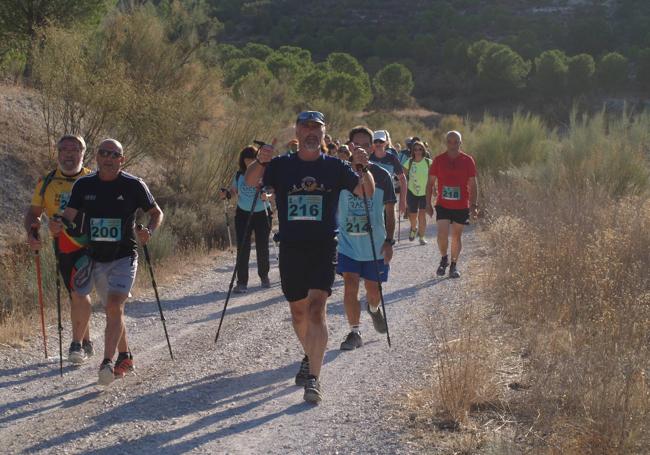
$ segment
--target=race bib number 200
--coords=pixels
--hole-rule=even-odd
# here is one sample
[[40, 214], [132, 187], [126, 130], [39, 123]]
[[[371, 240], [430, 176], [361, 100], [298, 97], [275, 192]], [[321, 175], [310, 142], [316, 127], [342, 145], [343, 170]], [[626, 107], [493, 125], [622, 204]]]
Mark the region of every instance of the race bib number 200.
[[290, 195], [288, 198], [288, 221], [322, 221], [323, 201], [323, 197], [320, 195]]
[[101, 218], [90, 218], [90, 241], [117, 242], [121, 241], [122, 237], [122, 232], [121, 219]]
[[442, 197], [443, 199], [450, 200], [460, 200], [461, 198], [461, 191], [460, 187], [455, 187], [443, 186]]

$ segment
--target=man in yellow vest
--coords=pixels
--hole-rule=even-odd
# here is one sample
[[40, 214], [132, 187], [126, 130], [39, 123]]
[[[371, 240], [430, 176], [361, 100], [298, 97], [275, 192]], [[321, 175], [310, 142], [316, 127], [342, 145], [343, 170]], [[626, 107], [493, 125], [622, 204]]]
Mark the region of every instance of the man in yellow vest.
[[[83, 159], [86, 148], [85, 140], [80, 135], [63, 135], [57, 144], [57, 168], [40, 179], [35, 189], [31, 204], [26, 213], [24, 223], [30, 248], [36, 251], [43, 246], [38, 234], [43, 213], [50, 220], [55, 216], [62, 214], [67, 205], [74, 182], [79, 178], [90, 173], [90, 169], [83, 167]], [[71, 363], [80, 364], [95, 353], [90, 339], [89, 326], [91, 311], [91, 304], [89, 296], [83, 296], [75, 292], [73, 284], [75, 274], [88, 259], [85, 248], [87, 242], [83, 235], [75, 236], [64, 231], [57, 235], [53, 235], [55, 252], [59, 259], [59, 271], [71, 298], [72, 341], [67, 358]]]

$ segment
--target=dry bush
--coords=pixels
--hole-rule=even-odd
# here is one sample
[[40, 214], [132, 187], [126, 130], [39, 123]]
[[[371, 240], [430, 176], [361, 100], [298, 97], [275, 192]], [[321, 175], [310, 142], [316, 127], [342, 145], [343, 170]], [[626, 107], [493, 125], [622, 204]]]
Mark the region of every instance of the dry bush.
[[548, 435], [545, 439], [549, 447], [561, 448], [560, 453], [641, 453], [650, 449], [646, 428], [650, 414], [650, 389], [647, 384], [646, 370], [650, 360], [649, 340], [650, 322], [650, 200], [638, 196], [615, 201], [598, 186], [588, 193], [557, 189], [554, 198], [544, 197], [547, 190], [524, 184], [511, 184], [492, 195], [492, 211], [503, 214], [491, 220], [489, 235], [494, 254], [494, 266], [489, 288], [508, 321], [521, 330], [521, 341], [530, 353], [529, 374], [534, 385], [530, 405], [541, 413], [539, 433]]
[[445, 327], [438, 332], [435, 337], [437, 341], [435, 373], [436, 379], [433, 393], [434, 405], [439, 411], [438, 416], [441, 420], [441, 425], [455, 427], [467, 424], [471, 412], [498, 404], [498, 394], [495, 371], [496, 361], [496, 350], [490, 336], [484, 330], [486, 325], [481, 321], [482, 317], [471, 302], [460, 316], [457, 327]]

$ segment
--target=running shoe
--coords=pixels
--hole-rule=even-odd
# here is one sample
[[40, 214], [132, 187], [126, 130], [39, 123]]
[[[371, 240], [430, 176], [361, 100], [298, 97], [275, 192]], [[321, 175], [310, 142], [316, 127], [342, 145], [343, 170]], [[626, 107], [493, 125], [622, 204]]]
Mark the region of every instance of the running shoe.
[[410, 230], [409, 235], [409, 241], [414, 241], [416, 236], [417, 232], [416, 230]]
[[82, 343], [82, 347], [87, 357], [92, 357], [95, 353], [93, 344], [91, 340], [83, 340]]
[[437, 270], [436, 274], [441, 277], [445, 275], [446, 272], [446, 268], [449, 266], [448, 261], [446, 257], [442, 257], [444, 258], [441, 258], [440, 264]]
[[134, 367], [133, 358], [132, 354], [128, 353], [126, 355], [120, 354], [117, 359], [113, 368], [114, 372], [114, 376], [117, 378], [123, 378], [126, 374], [134, 371]]
[[460, 272], [457, 269], [456, 263], [452, 262], [450, 266], [449, 273], [450, 278], [460, 278], [461, 276]]
[[426, 245], [427, 243], [427, 242], [424, 236], [419, 236], [419, 244], [422, 245]]
[[301, 362], [300, 368], [295, 378], [295, 384], [298, 386], [305, 386], [310, 376], [309, 372], [310, 366], [308, 357], [305, 355]]
[[382, 313], [381, 308], [378, 308], [377, 312], [372, 312], [368, 305], [367, 310], [370, 315], [372, 319], [374, 329], [379, 333], [383, 334], [387, 332], [387, 328], [386, 321]]
[[345, 340], [341, 344], [340, 349], [344, 351], [355, 350], [353, 349], [359, 348], [363, 346], [362, 338], [359, 332], [351, 331], [347, 336]]
[[68, 362], [75, 364], [82, 364], [87, 360], [87, 356], [85, 352], [82, 348], [81, 343], [73, 341], [69, 347], [68, 358]]
[[271, 286], [271, 284], [269, 279], [268, 277], [266, 278], [261, 279], [261, 287], [264, 288], [270, 288]]
[[104, 386], [108, 386], [113, 382], [115, 378], [114, 373], [113, 364], [111, 360], [105, 359], [100, 366], [98, 374], [98, 384]]
[[320, 383], [317, 377], [313, 376], [309, 376], [304, 387], [304, 400], [309, 403], [315, 404], [319, 404], [322, 400], [322, 396], [321, 387]]
[[237, 294], [242, 294], [247, 292], [247, 285], [239, 284], [238, 284], [234, 287], [233, 292]]

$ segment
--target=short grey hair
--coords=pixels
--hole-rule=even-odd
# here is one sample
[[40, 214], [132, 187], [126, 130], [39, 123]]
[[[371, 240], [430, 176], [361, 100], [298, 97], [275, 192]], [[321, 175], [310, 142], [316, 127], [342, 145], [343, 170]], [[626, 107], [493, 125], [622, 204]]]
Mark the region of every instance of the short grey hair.
[[82, 136], [80, 135], [68, 134], [64, 134], [58, 141], [56, 145], [57, 150], [61, 150], [61, 148], [64, 142], [70, 140], [76, 141], [81, 147], [82, 152], [86, 152], [86, 143]]

